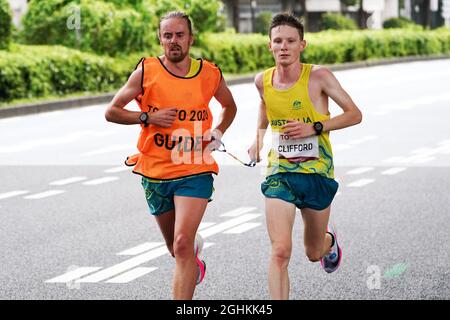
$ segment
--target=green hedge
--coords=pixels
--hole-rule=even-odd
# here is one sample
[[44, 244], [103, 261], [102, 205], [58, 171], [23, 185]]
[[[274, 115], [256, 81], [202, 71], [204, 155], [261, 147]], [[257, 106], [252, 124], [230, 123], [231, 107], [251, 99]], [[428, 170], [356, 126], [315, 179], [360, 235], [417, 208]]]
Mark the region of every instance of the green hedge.
[[[399, 29], [356, 31], [336, 31], [330, 30], [317, 33], [311, 33], [304, 35], [308, 45], [302, 56], [302, 61], [317, 64], [330, 64], [375, 59], [420, 55], [429, 55], [450, 54], [450, 30], [445, 28], [433, 31], [424, 31]], [[274, 61], [271, 53], [268, 49], [268, 36], [224, 33], [210, 34], [202, 41], [202, 55], [218, 64], [224, 72], [240, 73], [259, 70], [273, 65]]]
[[273, 59], [271, 54], [268, 50], [268, 45], [269, 41], [268, 37], [260, 34], [237, 34], [233, 32], [226, 32], [228, 33], [207, 34], [202, 38], [201, 47], [201, 55], [205, 58], [214, 62], [221, 68], [223, 72], [236, 73], [243, 73], [258, 70], [264, 68], [273, 63]]
[[10, 51], [0, 51], [0, 101], [9, 101], [14, 99], [39, 97], [49, 95], [62, 95], [75, 92], [90, 91], [106, 92], [117, 88], [125, 82], [131, 70], [131, 64], [115, 60], [111, 58], [98, 56], [58, 46], [34, 46], [16, 45], [11, 47]]
[[340, 14], [328, 13], [326, 13], [321, 16], [320, 25], [322, 30], [330, 30], [328, 29], [337, 30], [354, 30], [358, 29], [355, 21], [352, 19]]
[[152, 26], [152, 18], [150, 14], [136, 10], [130, 6], [125, 6], [118, 8], [112, 3], [94, 0], [54, 0], [38, 1], [34, 0], [30, 4], [27, 12], [23, 19], [23, 29], [22, 36], [27, 44], [42, 44], [61, 45], [85, 51], [95, 52], [101, 54], [107, 54], [112, 56], [149, 49], [155, 46], [154, 39], [155, 30]]
[[424, 28], [420, 25], [416, 24], [414, 21], [404, 17], [399, 17], [395, 18], [390, 18], [383, 21], [383, 29], [401, 28], [411, 29], [420, 30]]
[[0, 0], [0, 49], [5, 49], [9, 47], [10, 39], [11, 39], [12, 27], [12, 21], [11, 10], [10, 8], [7, 0]]
[[[84, 91], [104, 92], [114, 90], [123, 85], [141, 56], [149, 56], [162, 53], [160, 49], [113, 58], [98, 56], [58, 46], [35, 46], [15, 45], [8, 51], [0, 51], [0, 101], [9, 101], [13, 99], [39, 97], [47, 95], [60, 95]], [[329, 31], [312, 34], [306, 34], [307, 46], [302, 56], [302, 61], [317, 64], [327, 64], [406, 56], [450, 54], [450, 30], [443, 28], [432, 31], [419, 31], [396, 29], [373, 31]], [[268, 48], [269, 37], [258, 34], [237, 34], [230, 32], [217, 34], [205, 34], [199, 46], [192, 48], [191, 54], [195, 57], [202, 57], [218, 64], [224, 73], [243, 73], [254, 72], [275, 65], [272, 55]]]

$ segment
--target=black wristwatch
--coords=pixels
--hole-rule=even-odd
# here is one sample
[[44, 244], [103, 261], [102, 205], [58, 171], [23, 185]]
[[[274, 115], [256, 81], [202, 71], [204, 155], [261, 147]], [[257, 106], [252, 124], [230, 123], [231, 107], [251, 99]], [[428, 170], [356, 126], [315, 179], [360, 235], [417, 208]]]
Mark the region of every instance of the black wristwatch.
[[143, 126], [146, 127], [149, 125], [148, 122], [147, 123], [149, 117], [147, 112], [142, 112], [139, 117], [140, 122], [145, 125]]
[[313, 127], [316, 133], [316, 135], [320, 135], [322, 133], [323, 129], [323, 124], [320, 122], [314, 122]]

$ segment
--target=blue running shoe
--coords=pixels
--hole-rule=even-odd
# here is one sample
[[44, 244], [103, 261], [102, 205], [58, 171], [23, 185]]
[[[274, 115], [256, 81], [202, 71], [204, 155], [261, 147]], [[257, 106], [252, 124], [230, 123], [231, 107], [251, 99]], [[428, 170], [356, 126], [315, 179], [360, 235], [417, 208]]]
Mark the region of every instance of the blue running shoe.
[[333, 224], [329, 224], [328, 227], [328, 232], [332, 234], [334, 238], [334, 243], [332, 247], [330, 248], [330, 252], [321, 259], [320, 261], [323, 268], [327, 273], [331, 273], [337, 270], [340, 265], [342, 258], [342, 251], [338, 243], [337, 235], [335, 226]]

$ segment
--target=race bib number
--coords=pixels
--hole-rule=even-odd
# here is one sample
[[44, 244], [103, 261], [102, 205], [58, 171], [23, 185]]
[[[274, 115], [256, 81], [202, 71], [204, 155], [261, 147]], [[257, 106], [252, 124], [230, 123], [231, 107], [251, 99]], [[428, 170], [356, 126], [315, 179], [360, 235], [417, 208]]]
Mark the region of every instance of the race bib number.
[[319, 158], [319, 149], [318, 136], [313, 136], [305, 138], [293, 139], [286, 134], [275, 132], [277, 133], [273, 133], [273, 139], [272, 144], [273, 148], [280, 156], [280, 158], [285, 158], [291, 161], [291, 160], [295, 162], [311, 160]]

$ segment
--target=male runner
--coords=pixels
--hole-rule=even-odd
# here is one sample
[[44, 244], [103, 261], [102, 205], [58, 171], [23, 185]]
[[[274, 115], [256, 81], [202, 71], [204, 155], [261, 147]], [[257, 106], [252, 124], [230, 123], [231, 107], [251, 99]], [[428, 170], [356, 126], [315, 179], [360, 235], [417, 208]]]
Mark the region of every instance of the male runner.
[[[329, 224], [330, 206], [338, 187], [338, 183], [334, 179], [332, 151], [328, 132], [361, 123], [363, 115], [329, 69], [316, 65], [300, 63], [300, 55], [306, 47], [306, 42], [303, 38], [303, 26], [299, 20], [291, 14], [283, 13], [273, 17], [269, 31], [270, 42], [269, 47], [275, 59], [276, 66], [256, 75], [255, 84], [261, 98], [259, 110], [256, 139], [248, 151], [250, 158], [259, 162], [265, 132], [270, 122], [273, 134], [272, 147], [268, 157], [267, 178], [261, 185], [261, 189], [266, 198], [266, 220], [272, 248], [269, 270], [269, 291], [272, 299], [288, 299], [290, 286], [288, 274], [288, 266], [291, 255], [292, 241], [292, 232], [296, 208], [300, 208], [304, 224], [304, 244], [307, 257], [313, 262], [320, 261], [326, 272], [330, 273], [336, 270], [341, 262], [342, 256], [335, 229]], [[327, 101], [330, 96], [344, 112], [331, 119]]]
[[[155, 216], [169, 251], [175, 258], [176, 263], [173, 281], [173, 299], [192, 299], [196, 285], [203, 280], [205, 269], [205, 263], [197, 257], [202, 245], [196, 242], [194, 250], [194, 238], [213, 190], [213, 173], [218, 174], [218, 166], [210, 154], [212, 150], [218, 147], [218, 141], [211, 142], [212, 138], [219, 140], [232, 122], [236, 113], [236, 105], [219, 69], [215, 64], [201, 59], [195, 60], [190, 57], [189, 50], [194, 40], [190, 19], [184, 12], [170, 12], [160, 19], [158, 34], [164, 52], [163, 56], [144, 58], [125, 84], [114, 97], [105, 114], [106, 120], [121, 124], [140, 124], [142, 128], [138, 143], [139, 154], [127, 158], [126, 164], [134, 167], [133, 172], [142, 176], [142, 183], [151, 214]], [[218, 125], [212, 130], [212, 114], [209, 108], [209, 103], [214, 96], [222, 106]], [[134, 112], [123, 108], [136, 97], [142, 112]]]

